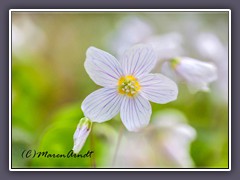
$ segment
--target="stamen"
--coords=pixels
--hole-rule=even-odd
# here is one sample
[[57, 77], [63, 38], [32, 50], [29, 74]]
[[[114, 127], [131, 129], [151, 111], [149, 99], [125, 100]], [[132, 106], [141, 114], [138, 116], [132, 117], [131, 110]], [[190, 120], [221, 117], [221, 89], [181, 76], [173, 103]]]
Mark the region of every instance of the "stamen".
[[119, 79], [118, 83], [118, 87], [119, 93], [132, 97], [132, 96], [136, 95], [141, 88], [137, 80], [134, 76], [130, 75], [126, 76], [124, 76]]

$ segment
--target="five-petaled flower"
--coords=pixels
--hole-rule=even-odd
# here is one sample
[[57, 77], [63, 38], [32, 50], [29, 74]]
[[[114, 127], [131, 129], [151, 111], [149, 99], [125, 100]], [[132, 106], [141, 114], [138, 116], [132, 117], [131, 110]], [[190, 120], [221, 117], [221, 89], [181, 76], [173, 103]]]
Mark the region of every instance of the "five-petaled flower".
[[153, 50], [150, 46], [140, 44], [134, 46], [125, 52], [119, 61], [114, 57], [108, 53], [94, 47], [88, 48], [86, 55], [85, 68], [88, 74], [95, 83], [104, 87], [98, 90], [97, 90], [86, 97], [82, 104], [82, 109], [86, 117], [87, 117], [93, 122], [98, 122], [100, 123], [111, 119], [120, 112], [121, 119], [126, 128], [130, 131], [137, 131], [149, 124], [150, 119], [152, 112], [150, 101], [157, 103], [164, 104], [176, 99], [178, 94], [178, 89], [176, 83], [163, 75], [149, 73], [154, 68], [157, 58]]

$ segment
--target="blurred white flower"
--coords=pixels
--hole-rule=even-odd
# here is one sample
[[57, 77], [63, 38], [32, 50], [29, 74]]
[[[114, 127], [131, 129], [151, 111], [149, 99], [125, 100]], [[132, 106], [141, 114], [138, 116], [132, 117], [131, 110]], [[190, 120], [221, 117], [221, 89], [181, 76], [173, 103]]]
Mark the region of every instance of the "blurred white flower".
[[117, 27], [117, 30], [111, 34], [109, 38], [109, 42], [108, 42], [110, 50], [118, 54], [116, 55], [121, 56], [125, 51], [126, 50], [135, 44], [143, 42], [143, 41], [153, 33], [153, 29], [152, 28], [149, 24], [142, 20], [136, 17], [132, 17], [130, 18], [126, 18], [121, 21], [120, 22]]
[[173, 32], [161, 35], [156, 35], [151, 25], [142, 19], [135, 17], [129, 17], [124, 19], [118, 24], [116, 32], [114, 32], [110, 35], [108, 44], [110, 49], [119, 56], [127, 49], [132, 46], [139, 43], [143, 43], [151, 45], [156, 53], [158, 57], [158, 60], [167, 59], [165, 58], [170, 58], [181, 55], [183, 53], [183, 49], [181, 47], [183, 40], [181, 34], [177, 32]]
[[74, 153], [79, 153], [82, 148], [91, 130], [92, 124], [92, 122], [87, 118], [85, 117], [81, 119], [78, 124], [75, 132], [73, 138], [74, 142], [74, 146], [73, 149]]
[[159, 112], [155, 115], [153, 119], [153, 123], [145, 129], [141, 133], [133, 134], [128, 133], [124, 134], [119, 151], [116, 161], [115, 166], [120, 167], [155, 167], [172, 168], [176, 167], [183, 168], [190, 168], [194, 167], [194, 162], [191, 157], [190, 152], [190, 147], [191, 143], [195, 140], [196, 136], [196, 132], [194, 128], [187, 124], [187, 120], [183, 113], [177, 110], [172, 109], [168, 109]]
[[202, 33], [196, 37], [196, 47], [199, 53], [204, 57], [212, 60], [216, 62], [221, 61], [221, 60], [226, 59], [223, 61], [227, 61], [227, 48], [223, 46], [223, 45], [219, 39], [215, 34], [211, 33]]
[[[158, 113], [154, 118], [153, 122], [153, 126], [155, 126], [160, 129], [156, 130], [161, 134], [160, 142], [156, 145], [158, 145], [158, 147], [162, 149], [162, 151], [166, 157], [161, 157], [167, 161], [171, 159], [173, 163], [174, 165], [174, 162], [177, 166], [184, 167], [193, 167], [194, 163], [191, 157], [190, 152], [190, 145], [192, 141], [196, 139], [196, 133], [195, 129], [188, 124], [187, 125], [187, 120], [184, 114], [181, 112], [177, 110], [165, 110], [163, 111]], [[155, 143], [154, 139], [151, 139], [152, 143]]]
[[162, 104], [167, 103], [176, 99], [178, 94], [177, 84], [168, 78], [160, 74], [151, 74], [150, 72], [154, 67], [156, 60], [156, 56], [152, 48], [149, 46], [141, 44], [134, 46], [125, 52], [120, 61], [108, 53], [99, 49], [92, 47], [88, 48], [87, 53], [87, 57], [84, 65], [88, 74], [95, 83], [104, 87], [87, 96], [82, 104], [82, 109], [86, 117], [92, 120], [91, 121], [100, 123], [109, 120], [115, 116], [120, 112], [120, 116], [125, 127], [130, 131], [137, 131], [149, 124], [150, 118], [152, 111], [150, 101]]
[[162, 35], [150, 36], [150, 37], [146, 39], [145, 43], [152, 45], [153, 49], [154, 49], [158, 56], [158, 60], [160, 61], [182, 55], [184, 51], [182, 47], [183, 42], [182, 35], [179, 33], [175, 32], [171, 32], [171, 33], [164, 34]]
[[40, 49], [45, 47], [46, 39], [46, 37], [43, 31], [30, 19], [25, 17], [26, 18], [20, 18], [15, 22], [13, 22], [12, 27], [12, 50], [15, 55], [20, 56], [25, 53], [34, 52], [39, 51]]
[[174, 77], [177, 81], [181, 81], [182, 80], [186, 82], [188, 86], [190, 91], [194, 93], [194, 92], [201, 91], [209, 91], [209, 89], [208, 84], [216, 80], [217, 78], [217, 69], [215, 65], [211, 63], [201, 61], [187, 57], [178, 57], [169, 60], [163, 63], [162, 68], [162, 73], [166, 75], [171, 76], [173, 75]]
[[198, 36], [197, 36], [195, 44], [197, 49], [199, 53], [202, 57], [211, 61], [215, 63], [217, 67], [218, 71], [218, 79], [216, 85], [215, 91], [218, 96], [217, 100], [218, 99], [222, 99], [226, 101], [228, 100], [228, 48], [223, 45], [223, 44], [218, 37], [218, 36], [212, 33], [202, 33]]

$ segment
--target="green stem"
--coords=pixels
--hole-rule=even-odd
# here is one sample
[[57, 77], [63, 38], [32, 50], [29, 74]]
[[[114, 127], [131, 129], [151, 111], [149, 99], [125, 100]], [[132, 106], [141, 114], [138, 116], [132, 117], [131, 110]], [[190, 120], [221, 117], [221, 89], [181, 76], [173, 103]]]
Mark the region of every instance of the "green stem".
[[117, 141], [117, 144], [115, 149], [113, 158], [112, 162], [112, 166], [114, 166], [116, 159], [118, 151], [122, 137], [123, 133], [123, 129], [124, 129], [122, 124], [121, 124], [119, 129], [119, 133]]
[[91, 164], [92, 168], [96, 168], [96, 164], [95, 153], [94, 144], [93, 129], [93, 123], [92, 125], [92, 129], [90, 135], [90, 143], [91, 151], [94, 151], [93, 155], [92, 153], [92, 158], [90, 158], [91, 160]]

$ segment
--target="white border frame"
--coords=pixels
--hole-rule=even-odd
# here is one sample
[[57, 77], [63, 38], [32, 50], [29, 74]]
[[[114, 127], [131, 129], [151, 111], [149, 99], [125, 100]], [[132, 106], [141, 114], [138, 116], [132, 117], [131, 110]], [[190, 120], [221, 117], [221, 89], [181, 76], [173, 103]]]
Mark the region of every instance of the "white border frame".
[[[9, 171], [231, 171], [231, 10], [229, 9], [10, 9], [9, 12]], [[100, 169], [96, 168], [88, 169], [74, 169], [68, 168], [64, 169], [56, 168], [43, 168], [39, 169], [23, 168], [19, 168], [19, 169], [11, 167], [12, 163], [12, 156], [11, 152], [12, 148], [11, 146], [12, 140], [12, 131], [11, 127], [12, 121], [12, 85], [11, 87], [12, 79], [11, 75], [12, 71], [11, 63], [12, 61], [12, 36], [11, 38], [12, 24], [11, 20], [12, 16], [12, 12], [24, 12], [22, 11], [31, 12], [71, 12], [147, 12], [170, 12], [168, 11], [180, 12], [228, 12], [229, 14], [228, 41], [229, 39], [228, 57], [228, 114], [229, 112], [228, 119], [228, 123], [229, 127], [228, 132], [228, 158], [229, 156], [228, 162], [229, 168], [224, 169], [218, 168], [220, 169], [214, 168], [193, 168], [173, 169], [169, 168], [163, 169], [140, 168], [136, 169], [128, 169], [108, 168]]]

